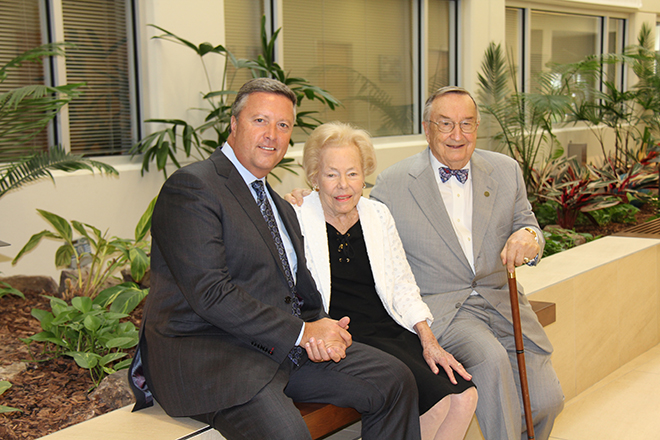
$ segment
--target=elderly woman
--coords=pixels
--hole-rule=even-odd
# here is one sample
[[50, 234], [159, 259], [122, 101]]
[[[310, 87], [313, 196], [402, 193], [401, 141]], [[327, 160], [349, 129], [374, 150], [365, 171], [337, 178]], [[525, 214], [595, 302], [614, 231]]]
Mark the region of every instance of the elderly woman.
[[305, 197], [302, 206], [296, 207], [305, 241], [305, 252], [308, 266], [322, 295], [325, 308], [333, 319], [350, 316], [350, 331], [354, 340], [376, 347], [391, 354], [407, 364], [415, 376], [419, 392], [419, 407], [423, 439], [463, 439], [476, 406], [477, 393], [469, 373], [449, 354], [440, 347], [429, 326], [433, 319], [429, 309], [422, 300], [407, 260], [391, 214], [384, 204], [361, 197], [366, 177], [376, 169], [374, 149], [368, 134], [343, 123], [335, 122], [322, 125], [315, 129], [305, 144], [303, 155], [303, 164], [308, 181], [315, 191]]

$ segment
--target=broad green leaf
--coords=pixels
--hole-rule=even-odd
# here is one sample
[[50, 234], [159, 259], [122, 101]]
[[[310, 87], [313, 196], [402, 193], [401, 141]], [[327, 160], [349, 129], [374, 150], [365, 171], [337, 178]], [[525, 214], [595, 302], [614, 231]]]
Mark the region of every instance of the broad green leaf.
[[132, 361], [132, 359], [126, 359], [124, 360], [119, 362], [113, 366], [114, 370], [118, 371], [129, 367]]
[[107, 288], [103, 290], [94, 298], [93, 303], [102, 307], [105, 308], [111, 304], [116, 298], [126, 287], [126, 282], [118, 285]]
[[102, 357], [99, 361], [100, 366], [105, 366], [111, 363], [123, 358], [127, 356], [127, 353], [111, 353]]
[[129, 315], [125, 313], [118, 313], [114, 312], [110, 312], [104, 313], [104, 318], [108, 321], [117, 321], [124, 318], [127, 318]]
[[131, 263], [131, 275], [133, 279], [137, 282], [141, 281], [145, 273], [149, 266], [150, 261], [145, 251], [141, 249], [137, 248], [132, 248], [129, 252]]
[[[76, 315], [80, 314], [74, 309], [70, 308], [64, 311], [61, 311], [55, 315], [55, 317], [51, 323], [51, 325], [56, 326], [70, 322], [74, 319]], [[74, 323], [76, 322], [72, 322], [72, 324]]]
[[92, 332], [96, 332], [102, 324], [103, 321], [99, 317], [91, 315], [87, 315], [84, 320], [84, 324], [85, 328], [86, 328]]
[[14, 288], [10, 285], [4, 282], [0, 282], [0, 298], [6, 295], [12, 294], [16, 296], [18, 296], [24, 299], [25, 299], [25, 295], [20, 291]]
[[56, 318], [57, 317], [62, 313], [70, 311], [72, 307], [62, 300], [59, 300], [55, 298], [51, 298], [51, 302], [50, 303], [52, 312]]
[[81, 222], [72, 219], [71, 223], [74, 229], [79, 233], [84, 236], [89, 238], [88, 233], [84, 226]]
[[119, 348], [126, 349], [131, 348], [137, 345], [138, 341], [138, 337], [117, 337], [119, 338], [114, 338], [107, 341], [106, 347], [110, 349], [115, 348]]
[[44, 210], [36, 209], [55, 229], [59, 235], [63, 237], [66, 241], [71, 242], [72, 240], [72, 230], [71, 226], [68, 221], [61, 217], [57, 215]]
[[82, 368], [89, 369], [93, 368], [97, 366], [101, 356], [95, 353], [83, 352], [69, 351], [64, 354], [72, 357], [78, 365]]
[[147, 295], [148, 293], [148, 289], [139, 289], [135, 284], [134, 287], [127, 288], [119, 294], [110, 307], [110, 311], [127, 314], [132, 312]]
[[37, 319], [40, 323], [43, 330], [50, 330], [54, 316], [51, 312], [39, 309], [34, 309], [34, 307], [31, 311], [31, 315]]
[[15, 265], [22, 255], [31, 250], [40, 242], [42, 238], [46, 237], [58, 239], [61, 239], [61, 237], [47, 230], [45, 230], [33, 235], [19, 252], [16, 257], [12, 261], [12, 265]]
[[55, 263], [56, 267], [67, 267], [71, 265], [73, 255], [74, 255], [72, 246], [68, 244], [64, 244], [58, 248], [55, 255]]
[[0, 395], [1, 395], [13, 385], [9, 382], [4, 380], [1, 380], [0, 383]]
[[25, 340], [40, 342], [49, 342], [66, 348], [68, 344], [60, 338], [56, 337], [52, 332], [46, 331], [45, 332], [41, 332], [24, 339]]
[[71, 299], [71, 303], [75, 308], [83, 313], [89, 313], [92, 309], [92, 299], [88, 297], [83, 297], [77, 296]]

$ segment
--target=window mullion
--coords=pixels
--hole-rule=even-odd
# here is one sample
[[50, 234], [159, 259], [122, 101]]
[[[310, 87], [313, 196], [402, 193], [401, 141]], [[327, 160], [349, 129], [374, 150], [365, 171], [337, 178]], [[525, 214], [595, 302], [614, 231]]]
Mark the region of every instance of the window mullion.
[[269, 39], [277, 29], [281, 29], [274, 47], [274, 60], [286, 71], [284, 64], [284, 32], [286, 32], [283, 25], [283, 0], [271, 0], [266, 3], [270, 3], [270, 7], [266, 6], [266, 22], [271, 24], [269, 29], [267, 29]]
[[[48, 24], [48, 42], [61, 42], [65, 41], [62, 15], [62, 4], [61, 0], [48, 0], [46, 7], [44, 16]], [[49, 139], [51, 145], [61, 145], [65, 151], [70, 151], [70, 139], [69, 120], [68, 105], [64, 105], [60, 110], [57, 118], [54, 118], [49, 129]], [[49, 76], [53, 86], [67, 85], [66, 64], [65, 59], [61, 57], [52, 57], [50, 64], [52, 70]]]
[[519, 68], [521, 73], [521, 86], [520, 90], [523, 92], [531, 92], [531, 34], [531, 8], [524, 8], [522, 11], [522, 40], [523, 44], [520, 64]]

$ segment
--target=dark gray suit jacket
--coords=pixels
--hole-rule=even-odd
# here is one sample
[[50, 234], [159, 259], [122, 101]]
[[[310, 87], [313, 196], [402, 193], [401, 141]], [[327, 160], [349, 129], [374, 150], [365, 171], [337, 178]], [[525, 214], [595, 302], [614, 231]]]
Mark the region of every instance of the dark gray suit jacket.
[[[275, 245], [251, 192], [236, 169], [219, 149], [209, 159], [179, 169], [164, 184], [155, 207], [152, 223], [152, 284], [145, 308], [140, 347], [148, 386], [161, 406], [173, 417], [202, 414], [247, 402], [272, 378], [299, 336], [303, 321], [291, 315], [291, 307], [286, 299], [290, 294]], [[290, 236], [298, 259], [297, 289], [304, 302], [302, 319], [312, 321], [324, 317], [321, 298], [306, 267], [302, 237], [293, 208], [267, 186]]]

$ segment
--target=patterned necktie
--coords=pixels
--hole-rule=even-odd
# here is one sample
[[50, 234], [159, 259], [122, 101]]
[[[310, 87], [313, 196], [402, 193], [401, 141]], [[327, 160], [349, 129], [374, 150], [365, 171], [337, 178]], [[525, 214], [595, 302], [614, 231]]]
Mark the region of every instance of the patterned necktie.
[[459, 182], [463, 184], [467, 181], [468, 175], [468, 169], [453, 170], [447, 167], [440, 167], [439, 169], [440, 177], [443, 183], [447, 182], [453, 175]]
[[[257, 196], [257, 203], [269, 229], [276, 246], [281, 263], [282, 264], [291, 295], [285, 298], [286, 302], [291, 304], [292, 308], [291, 313], [297, 317], [301, 317], [301, 308], [303, 304], [303, 300], [297, 295], [295, 283], [291, 272], [289, 263], [274, 215], [270, 204], [266, 195], [264, 185], [261, 180], [255, 180], [251, 185]], [[301, 347], [295, 346], [289, 353], [289, 357], [295, 365], [299, 365], [300, 358], [302, 351]]]

